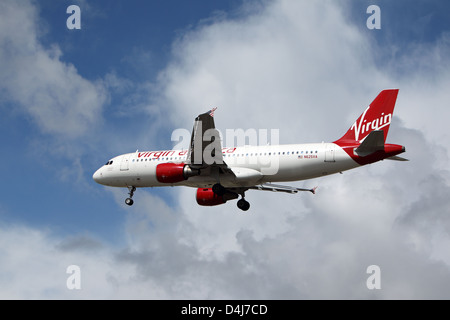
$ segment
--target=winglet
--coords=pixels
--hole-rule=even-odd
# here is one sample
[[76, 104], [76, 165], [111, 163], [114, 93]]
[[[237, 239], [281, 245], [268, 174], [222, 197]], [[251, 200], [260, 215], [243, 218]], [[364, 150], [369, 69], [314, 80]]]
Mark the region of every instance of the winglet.
[[319, 187], [317, 186], [309, 190], [311, 193], [316, 194], [316, 189]]
[[212, 117], [214, 117], [214, 113], [217, 109], [217, 107], [212, 108], [209, 112], [209, 115]]

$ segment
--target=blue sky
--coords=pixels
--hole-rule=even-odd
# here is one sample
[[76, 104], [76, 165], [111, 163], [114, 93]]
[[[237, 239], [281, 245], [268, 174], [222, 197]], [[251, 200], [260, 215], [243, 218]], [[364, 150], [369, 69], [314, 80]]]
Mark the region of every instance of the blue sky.
[[[166, 63], [170, 55], [172, 42], [190, 27], [194, 27], [203, 21], [207, 21], [210, 17], [220, 13], [232, 13], [240, 2], [234, 1], [190, 1], [184, 2], [178, 1], [152, 2], [144, 1], [116, 2], [100, 1], [89, 4], [86, 9], [81, 6], [83, 19], [82, 26], [83, 32], [72, 32], [65, 27], [68, 14], [60, 15], [73, 2], [67, 1], [62, 1], [55, 4], [50, 1], [43, 1], [41, 5], [41, 16], [48, 24], [48, 35], [43, 39], [47, 44], [58, 43], [64, 52], [63, 60], [77, 65], [79, 72], [89, 79], [95, 79], [102, 75], [115, 70], [125, 76], [135, 79], [147, 81], [154, 78]], [[145, 64], [136, 65], [132, 59], [147, 59]]]
[[[11, 258], [0, 262], [0, 272], [15, 275], [0, 285], [0, 297], [37, 298], [328, 298], [448, 298], [449, 257], [446, 249], [450, 242], [447, 194], [450, 189], [447, 120], [450, 77], [450, 5], [443, 1], [312, 1], [56, 1], [5, 1], [0, 4], [0, 109], [0, 139], [3, 150], [3, 182], [0, 197], [0, 250]], [[401, 88], [389, 138], [390, 142], [406, 145], [410, 163], [382, 163], [340, 175], [296, 184], [300, 186], [320, 185], [316, 197], [248, 193], [253, 213], [243, 216], [232, 203], [210, 209], [196, 206], [194, 189], [180, 188], [137, 190], [131, 209], [123, 203], [128, 190], [106, 188], [93, 182], [92, 173], [112, 157], [126, 152], [172, 148], [171, 133], [175, 128], [191, 129], [194, 117], [215, 105], [217, 128], [279, 128], [281, 143], [331, 142], [342, 134], [382, 88]], [[360, 286], [366, 265], [379, 263], [392, 289], [374, 293]], [[73, 292], [66, 289], [64, 267], [70, 262], [81, 266], [86, 278], [83, 292]], [[73, 3], [81, 7], [81, 30], [66, 29], [67, 7]], [[381, 31], [366, 28], [367, 6], [374, 4], [381, 8]], [[28, 279], [29, 287], [18, 280], [34, 258], [43, 280]], [[424, 271], [431, 275], [428, 283], [418, 279]], [[346, 274], [335, 278], [329, 274]]]
[[[118, 2], [100, 1], [79, 4], [82, 11], [82, 30], [69, 30], [66, 26], [66, 9], [73, 1], [41, 1], [35, 4], [39, 13], [37, 29], [40, 41], [45, 48], [57, 45], [61, 51], [60, 62], [73, 65], [82, 77], [91, 81], [99, 81], [108, 74], [114, 74], [128, 81], [128, 87], [118, 93], [113, 89], [109, 92], [110, 101], [104, 105], [104, 121], [99, 124], [102, 135], [96, 130], [84, 138], [102, 144], [104, 148], [83, 150], [79, 156], [82, 173], [79, 177], [70, 173], [68, 179], [61, 179], [61, 170], [72, 171], [73, 159], [65, 154], [52, 154], [50, 149], [66, 142], [40, 131], [29, 117], [14, 110], [14, 104], [6, 100], [1, 128], [5, 154], [19, 155], [5, 158], [10, 184], [4, 186], [1, 199], [4, 220], [49, 228], [59, 233], [80, 233], [87, 232], [114, 242], [120, 233], [123, 222], [123, 210], [91, 181], [92, 173], [112, 156], [137, 149], [161, 148], [166, 149], [171, 147], [170, 135], [155, 143], [151, 141], [151, 137], [145, 137], [146, 127], [151, 125], [151, 118], [141, 112], [124, 110], [121, 105], [130, 95], [141, 94], [135, 92], [141, 82], [153, 82], [170, 58], [172, 42], [189, 29], [197, 26], [218, 14], [232, 14], [239, 3], [216, 1], [169, 1], [159, 2], [140, 1]], [[127, 137], [121, 147], [111, 151], [108, 140], [123, 134]], [[149, 139], [151, 145], [139, 144], [138, 139]], [[84, 185], [80, 186], [72, 179], [83, 179]], [[18, 176], [17, 185], [12, 182]], [[84, 189], [86, 183], [92, 184]], [[173, 131], [169, 126], [167, 132]], [[161, 195], [165, 192], [155, 191]]]

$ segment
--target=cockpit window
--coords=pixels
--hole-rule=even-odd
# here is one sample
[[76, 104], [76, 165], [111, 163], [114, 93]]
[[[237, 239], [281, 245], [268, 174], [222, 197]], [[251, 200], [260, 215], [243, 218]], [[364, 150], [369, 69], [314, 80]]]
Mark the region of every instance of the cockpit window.
[[110, 165], [114, 162], [111, 160], [109, 161], [104, 165]]

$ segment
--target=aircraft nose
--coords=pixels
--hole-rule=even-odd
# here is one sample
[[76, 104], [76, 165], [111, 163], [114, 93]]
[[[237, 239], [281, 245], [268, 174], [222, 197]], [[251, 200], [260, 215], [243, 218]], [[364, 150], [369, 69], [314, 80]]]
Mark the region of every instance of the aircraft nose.
[[101, 184], [101, 181], [103, 177], [102, 171], [103, 170], [99, 169], [93, 174], [93, 180], [96, 182]]

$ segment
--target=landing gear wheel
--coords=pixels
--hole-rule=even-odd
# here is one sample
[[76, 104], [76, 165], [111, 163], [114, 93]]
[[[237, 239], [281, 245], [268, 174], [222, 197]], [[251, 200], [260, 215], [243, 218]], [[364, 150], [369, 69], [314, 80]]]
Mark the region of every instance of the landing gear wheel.
[[129, 192], [129, 196], [131, 196], [125, 200], [125, 203], [129, 206], [133, 205], [134, 201], [132, 199], [133, 196], [135, 191], [136, 191], [136, 187], [132, 186], [129, 186], [128, 188]]
[[238, 208], [244, 211], [245, 211], [249, 210], [250, 206], [250, 203], [244, 199], [239, 199], [241, 200], [238, 200], [237, 204]]
[[217, 183], [213, 185], [212, 190], [216, 195], [221, 196], [225, 194], [226, 192], [226, 188], [221, 185], [222, 184]]

